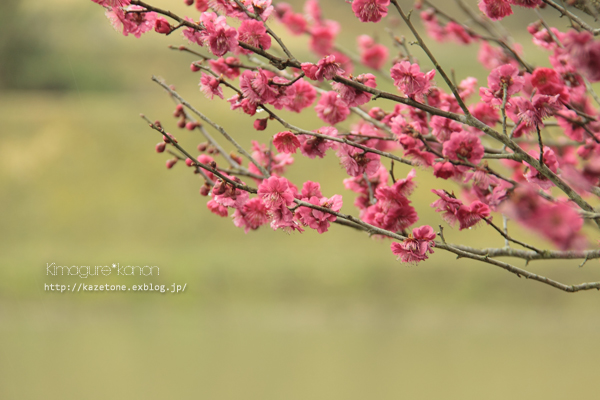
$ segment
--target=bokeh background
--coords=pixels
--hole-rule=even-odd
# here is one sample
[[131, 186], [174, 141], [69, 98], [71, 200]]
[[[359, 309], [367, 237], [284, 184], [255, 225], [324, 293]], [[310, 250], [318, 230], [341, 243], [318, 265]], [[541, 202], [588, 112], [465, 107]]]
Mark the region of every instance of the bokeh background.
[[[202, 182], [181, 164], [168, 171], [163, 164], [168, 156], [153, 151], [160, 137], [140, 120], [139, 113], [160, 121], [190, 150], [203, 140], [195, 133], [176, 130], [172, 102], [149, 77], [159, 75], [248, 147], [255, 136], [251, 117], [228, 111], [227, 102], [206, 100], [197, 87], [199, 77], [188, 70], [193, 57], [166, 48], [186, 43], [177, 33], [167, 38], [150, 32], [139, 39], [115, 33], [96, 3], [76, 0], [3, 0], [0, 4], [0, 331], [0, 399], [130, 399], [187, 398], [218, 399], [386, 399], [409, 398], [484, 399], [581, 398], [597, 394], [600, 321], [598, 292], [567, 294], [535, 282], [528, 282], [496, 268], [436, 252], [429, 261], [412, 267], [398, 263], [389, 250], [389, 241], [379, 241], [336, 225], [324, 236], [312, 231], [290, 235], [264, 228], [246, 235], [228, 219], [211, 215], [198, 191]], [[353, 195], [342, 188], [343, 171], [332, 154], [319, 162], [308, 162], [299, 155], [288, 176], [298, 185], [309, 179], [322, 182], [324, 195], [344, 194], [346, 212], [353, 212]], [[48, 263], [63, 265], [157, 265], [161, 275], [150, 279], [128, 277], [88, 278], [45, 276]], [[101, 284], [187, 284], [186, 293], [45, 293], [44, 284], [75, 284], [79, 282]], [[472, 75], [485, 85], [486, 71], [476, 62], [476, 47], [431, 44], [443, 65], [460, 79]], [[385, 32], [371, 24], [358, 24], [345, 1], [322, 1], [325, 16], [343, 22], [340, 45], [355, 52], [355, 36], [361, 33], [378, 35], [382, 43], [391, 41]], [[530, 270], [570, 283], [599, 279], [597, 260], [578, 268], [578, 262], [532, 262]], [[412, 198], [423, 223], [436, 226], [441, 222], [428, 206], [436, 197], [429, 191], [434, 184], [424, 171], [417, 171], [418, 188]], [[516, 38], [523, 41], [526, 59], [538, 65], [548, 65], [543, 53], [532, 47], [524, 27], [537, 16], [531, 12], [522, 12], [506, 21]], [[466, 232], [446, 229], [447, 240], [479, 246], [502, 246], [504, 242], [485, 226]], [[303, 38], [287, 38], [298, 57], [315, 61]], [[316, 118], [290, 115], [289, 119], [312, 130], [322, 125]], [[179, 12], [193, 12], [179, 1], [156, 0], [155, 4]], [[549, 244], [511, 225], [511, 231], [539, 246]], [[273, 123], [257, 137], [265, 143], [279, 128]], [[563, 29], [567, 22], [546, 11], [550, 21]], [[426, 69], [430, 64], [414, 45], [413, 50]], [[394, 31], [410, 38], [407, 28], [395, 24]], [[409, 169], [396, 165], [396, 176], [405, 176]], [[452, 13], [455, 5], [438, 2]]]

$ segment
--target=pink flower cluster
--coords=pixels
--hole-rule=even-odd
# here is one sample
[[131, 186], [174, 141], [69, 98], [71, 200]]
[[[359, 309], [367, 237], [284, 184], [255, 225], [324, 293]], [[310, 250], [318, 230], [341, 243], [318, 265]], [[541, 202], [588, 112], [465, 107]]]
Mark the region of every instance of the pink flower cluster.
[[[300, 190], [284, 176], [298, 151], [310, 159], [322, 158], [332, 149], [347, 177], [343, 185], [358, 195], [354, 204], [359, 209], [360, 219], [376, 232], [383, 230], [407, 237], [404, 241], [391, 243], [392, 252], [404, 263], [419, 263], [433, 253], [436, 234], [429, 225], [413, 228], [420, 216], [409, 198], [415, 189], [416, 169], [410, 170], [404, 179], [396, 179], [400, 167], [384, 163], [386, 157], [431, 172], [434, 177], [452, 181], [461, 189], [460, 198], [445, 190], [431, 190], [438, 197], [431, 205], [447, 223], [463, 231], [492, 220], [492, 212], [502, 212], [547, 239], [561, 249], [583, 249], [587, 242], [581, 232], [583, 221], [573, 206], [580, 198], [586, 199], [600, 187], [600, 113], [589, 98], [589, 83], [600, 82], [600, 41], [584, 28], [562, 32], [539, 21], [527, 27], [534, 44], [547, 53], [550, 67], [531, 66], [525, 62], [520, 45], [491, 40], [477, 30], [450, 18], [433, 7], [420, 12], [426, 31], [437, 41], [479, 46], [478, 61], [489, 70], [486, 86], [481, 87], [473, 76], [451, 85], [460, 98], [434, 84], [436, 69], [424, 73], [415, 57], [401, 51], [391, 62], [388, 78], [402, 95], [377, 91], [378, 79], [390, 57], [388, 48], [375, 37], [360, 35], [357, 40], [358, 56], [354, 62], [335, 45], [341, 28], [337, 21], [325, 19], [318, 0], [308, 0], [300, 13], [287, 4], [272, 5], [270, 0], [242, 0], [241, 4], [228, 0], [185, 0], [201, 13], [198, 19], [185, 18], [183, 27], [126, 0], [92, 0], [105, 8], [106, 14], [118, 31], [138, 37], [151, 30], [167, 35], [179, 28], [186, 39], [207, 49], [214, 55], [192, 63], [191, 71], [202, 71], [198, 87], [208, 99], [224, 98], [224, 91], [235, 90], [228, 100], [230, 108], [255, 117], [249, 122], [261, 136], [280, 121], [286, 130], [273, 134], [271, 146], [248, 138], [239, 141], [253, 144], [246, 167], [238, 154], [225, 155], [232, 168], [219, 169], [215, 160], [222, 150], [212, 143], [199, 144], [197, 162], [202, 164], [205, 183], [199, 193], [210, 197], [207, 206], [216, 215], [228, 216], [233, 209], [233, 223], [247, 232], [268, 224], [274, 229], [301, 231], [308, 227], [324, 234], [342, 209], [342, 195], [324, 197], [319, 182], [306, 181]], [[280, 22], [294, 35], [306, 35], [313, 62], [302, 62], [275, 49], [264, 22], [271, 18]], [[479, 0], [479, 9], [490, 19], [499, 20], [513, 14], [513, 6], [536, 8], [544, 3], [540, 0]], [[379, 22], [387, 15], [391, 0], [353, 0], [350, 8], [361, 22]], [[312, 131], [287, 123], [285, 111], [300, 113], [314, 105], [314, 114], [327, 125]], [[179, 105], [175, 113], [179, 127], [195, 130], [199, 125]], [[155, 149], [160, 153], [177, 141], [168, 133]], [[251, 179], [259, 188], [242, 190], [242, 177]], [[200, 174], [197, 163], [189, 157], [184, 163]], [[571, 202], [556, 196], [559, 188], [571, 196]], [[498, 146], [489, 138], [507, 132]], [[179, 158], [168, 159], [167, 168], [173, 168]], [[262, 58], [258, 61], [246, 56], [256, 53]], [[568, 184], [577, 195], [563, 189]]]

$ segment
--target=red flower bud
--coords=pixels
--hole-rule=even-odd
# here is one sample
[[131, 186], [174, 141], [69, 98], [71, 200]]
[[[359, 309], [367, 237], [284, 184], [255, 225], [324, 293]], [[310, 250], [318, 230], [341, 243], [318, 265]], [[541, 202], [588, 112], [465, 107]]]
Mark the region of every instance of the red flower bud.
[[172, 27], [171, 26], [166, 19], [162, 17], [158, 17], [155, 22], [155, 31], [158, 33], [163, 34], [167, 34], [171, 32], [172, 31]]
[[208, 196], [208, 195], [210, 192], [210, 187], [205, 184], [200, 189], [200, 195], [204, 196]]
[[167, 169], [171, 169], [177, 162], [178, 160], [177, 158], [173, 158], [166, 161], [166, 165]]
[[189, 167], [193, 166], [194, 164], [193, 160], [189, 158], [188, 157], [185, 161], [185, 164]]
[[156, 145], [155, 149], [157, 153], [161, 153], [165, 151], [166, 145], [167, 144], [163, 141], [164, 142], [160, 142]]
[[262, 131], [266, 129], [267, 125], [268, 118], [263, 118], [265, 119], [256, 119], [254, 122], [254, 128], [259, 131]]

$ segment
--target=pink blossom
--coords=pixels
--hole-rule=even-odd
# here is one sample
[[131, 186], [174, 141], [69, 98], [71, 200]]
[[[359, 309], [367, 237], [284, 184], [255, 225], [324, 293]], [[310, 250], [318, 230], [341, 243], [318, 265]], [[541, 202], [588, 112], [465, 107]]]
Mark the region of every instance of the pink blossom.
[[[296, 211], [299, 221], [304, 225], [316, 230], [321, 234], [327, 231], [330, 225], [330, 222], [334, 222], [338, 218], [334, 215], [323, 211], [302, 206]], [[308, 199], [308, 202], [316, 206], [327, 208], [335, 212], [339, 212], [343, 204], [341, 195], [335, 195], [329, 199], [324, 197], [320, 198], [313, 196]]]
[[330, 55], [318, 61], [317, 65], [309, 63], [302, 63], [302, 69], [308, 78], [322, 82], [324, 79], [329, 80], [333, 79], [335, 76], [340, 75], [344, 73], [344, 71], [336, 61], [336, 57], [334, 55]]
[[391, 0], [353, 0], [352, 5], [352, 9], [357, 18], [362, 22], [378, 22], [387, 15], [387, 9]]
[[318, 117], [327, 123], [334, 125], [345, 120], [351, 112], [345, 102], [341, 99], [335, 91], [330, 91], [321, 95], [321, 98], [315, 107]]
[[587, 243], [586, 239], [580, 232], [583, 225], [583, 220], [573, 208], [567, 204], [561, 202], [549, 207], [545, 207], [541, 209], [536, 220], [536, 229], [550, 240], [561, 250], [567, 250], [572, 249], [577, 250], [581, 250], [585, 248]]
[[475, 225], [485, 218], [489, 218], [491, 213], [489, 206], [479, 201], [475, 201], [468, 207], [462, 204], [456, 213], [456, 216], [459, 222], [459, 230], [469, 228]]
[[262, 199], [264, 203], [270, 210], [275, 209], [281, 206], [291, 206], [294, 202], [294, 195], [290, 187], [290, 182], [285, 178], [273, 176], [264, 180], [258, 187], [258, 194]]
[[[553, 115], [562, 108], [562, 104], [559, 101], [559, 95], [554, 96], [542, 95], [534, 95], [532, 101], [519, 97], [512, 99], [517, 111], [516, 116], [512, 118], [515, 122], [522, 121], [522, 123], [528, 127], [543, 126], [542, 120]], [[512, 109], [510, 113], [514, 113]]]
[[322, 12], [318, 0], [307, 0], [304, 5], [304, 11], [307, 16], [311, 22], [318, 23], [322, 22]]
[[291, 12], [287, 12], [282, 16], [281, 22], [288, 28], [291, 33], [295, 35], [299, 35], [306, 32], [307, 26], [307, 22], [303, 15]]
[[234, 57], [230, 57], [224, 58], [221, 57], [216, 60], [212, 60], [212, 59], [208, 61], [212, 69], [215, 73], [219, 75], [223, 75], [229, 79], [233, 79], [237, 78], [240, 74], [239, 68], [231, 65], [239, 65], [240, 63], [239, 59]]
[[408, 236], [403, 242], [393, 242], [391, 245], [391, 249], [394, 255], [397, 255], [401, 262], [408, 263], [415, 263], [428, 259], [428, 253], [433, 253], [433, 248], [435, 245], [434, 239], [437, 237], [434, 231], [430, 226], [425, 225], [418, 228], [413, 229], [413, 233]]
[[155, 22], [158, 15], [154, 12], [147, 12], [142, 6], [129, 6], [126, 11], [118, 7], [114, 7], [106, 11], [106, 15], [109, 19], [116, 30], [121, 30], [125, 37], [132, 33], [137, 39], [144, 33], [154, 28]]
[[[240, 41], [259, 49], [268, 50], [271, 46], [271, 37], [267, 33], [265, 26], [262, 22], [255, 20], [243, 20], [238, 31], [238, 38]], [[252, 50], [241, 49], [242, 54], [252, 54]]]
[[463, 206], [463, 203], [453, 195], [443, 190], [432, 189], [431, 191], [441, 198], [429, 205], [434, 208], [436, 212], [441, 212], [442, 219], [452, 226], [458, 221], [457, 214], [460, 207]]
[[257, 197], [247, 201], [242, 208], [236, 209], [233, 216], [235, 226], [244, 228], [245, 233], [247, 233], [251, 230], [255, 230], [269, 221], [269, 214], [267, 206], [262, 202], [261, 198]]
[[551, 95], [559, 95], [559, 100], [565, 104], [569, 103], [570, 96], [569, 91], [565, 84], [559, 75], [555, 70], [548, 68], [537, 68], [533, 73], [531, 79], [531, 84], [538, 89], [538, 94]]
[[417, 148], [411, 148], [406, 150], [404, 154], [407, 157], [411, 158], [413, 162], [417, 165], [424, 166], [432, 166], [436, 157], [434, 154], [427, 151], [424, 151]]
[[339, 24], [334, 21], [329, 21], [329, 23], [323, 25], [313, 26], [310, 30], [311, 38], [309, 44], [312, 51], [319, 55], [324, 57], [330, 55], [332, 52], [335, 39], [340, 29]]
[[432, 70], [425, 74], [421, 72], [419, 66], [416, 64], [412, 64], [408, 61], [404, 61], [394, 65], [391, 69], [391, 76], [394, 81], [394, 85], [403, 92], [408, 97], [415, 98], [413, 97], [425, 94], [428, 90], [435, 74], [435, 70]]
[[340, 162], [350, 176], [359, 176], [366, 173], [369, 176], [374, 174], [378, 171], [380, 164], [380, 157], [378, 154], [368, 153], [356, 147], [346, 144], [341, 144], [338, 150], [337, 154], [340, 159]]
[[196, 0], [195, 2], [195, 6], [196, 10], [200, 12], [204, 12], [208, 10], [209, 8], [209, 0]]
[[[371, 98], [373, 94], [352, 87], [340, 82], [334, 82], [332, 85], [334, 89], [339, 93], [341, 99], [345, 101], [349, 107], [354, 107], [362, 105], [368, 102]], [[374, 75], [369, 73], [367, 74], [362, 74], [353, 79], [357, 82], [369, 87], [373, 88], [377, 87]]]
[[163, 34], [167, 34], [171, 32], [172, 28], [168, 21], [163, 17], [157, 17], [155, 21], [155, 32]]
[[[252, 150], [251, 157], [255, 160], [262, 166], [267, 169], [269, 168], [274, 175], [278, 176], [283, 174], [287, 166], [292, 164], [294, 160], [290, 154], [284, 153], [273, 154], [267, 147], [266, 145], [253, 140], [252, 143]], [[250, 163], [248, 167], [249, 170], [254, 173], [259, 175], [263, 174], [258, 169], [254, 163]], [[291, 182], [289, 183], [290, 187], [292, 187], [293, 191], [297, 191]]]
[[[327, 149], [336, 149], [337, 145], [336, 142], [319, 137], [316, 137], [308, 135], [300, 135], [298, 138], [301, 144], [301, 152], [306, 156], [312, 159], [316, 157], [323, 158]], [[338, 133], [334, 127], [323, 127], [313, 132], [325, 135], [336, 137]]]
[[[190, 27], [186, 27], [188, 28], [183, 29], [182, 34], [189, 42], [199, 44], [197, 45], [203, 46], [205, 42], [206, 36], [206, 32], [201, 30], [200, 31]], [[193, 24], [197, 24], [194, 20], [188, 17], [184, 17], [185, 20]]]
[[223, 94], [222, 89], [220, 86], [220, 80], [215, 78], [210, 75], [202, 73], [202, 74], [199, 86], [200, 86], [200, 90], [204, 93], [206, 97], [212, 100], [215, 95], [223, 99]]
[[270, 225], [273, 230], [282, 229], [285, 231], [290, 232], [296, 230], [302, 232], [303, 228], [294, 219], [294, 215], [286, 206], [282, 205], [270, 210], [270, 213], [272, 220]]
[[228, 211], [227, 207], [223, 206], [218, 203], [213, 199], [210, 199], [207, 204], [207, 208], [213, 213], [219, 216], [224, 217], [228, 216]]
[[510, 0], [510, 4], [516, 5], [527, 8], [534, 8], [538, 7], [543, 4], [543, 0]]
[[273, 144], [279, 152], [288, 153], [296, 153], [297, 149], [301, 146], [299, 139], [292, 132], [288, 131], [283, 131], [285, 132], [280, 132], [275, 135], [273, 139]]
[[[227, 182], [223, 181], [219, 179], [215, 184], [212, 191], [213, 199], [219, 204], [226, 207], [239, 208], [243, 206], [247, 202], [249, 198], [248, 192], [236, 188], [231, 184]], [[234, 179], [239, 181], [238, 177]]]
[[430, 8], [420, 13], [421, 18], [425, 27], [427, 34], [435, 40], [439, 42], [445, 41], [448, 37], [444, 28], [440, 23], [435, 13], [434, 9]]
[[504, 97], [504, 88], [506, 88], [507, 100], [513, 95], [522, 90], [524, 82], [524, 79], [518, 75], [518, 70], [513, 64], [505, 64], [492, 70], [488, 77], [488, 88], [480, 88], [480, 94], [483, 101], [496, 105], [501, 105]]
[[309, 199], [313, 197], [321, 198], [323, 197], [320, 188], [320, 184], [316, 182], [308, 181], [303, 184], [303, 186], [301, 194], [301, 199], [305, 200]]
[[[505, 64], [511, 64], [516, 67], [520, 66], [518, 62], [511, 54], [500, 47], [494, 47], [490, 45], [487, 41], [481, 41], [480, 48], [478, 55], [478, 61], [485, 67], [489, 69], [493, 69]], [[517, 53], [521, 53], [519, 44], [515, 44], [514, 49]]]
[[448, 179], [456, 175], [457, 171], [453, 164], [448, 161], [444, 161], [446, 162], [441, 162], [434, 164], [434, 175], [438, 178], [444, 179]]
[[432, 134], [441, 142], [448, 140], [453, 132], [458, 132], [462, 130], [462, 126], [457, 122], [444, 117], [438, 116], [432, 116], [430, 124], [432, 128]]
[[582, 118], [578, 116], [576, 112], [571, 110], [565, 110], [560, 113], [557, 117], [557, 121], [558, 125], [562, 128], [565, 135], [575, 141], [582, 142], [585, 134], [585, 130]]
[[494, 20], [499, 20], [513, 13], [510, 3], [506, 0], [480, 0], [478, 4], [479, 5], [479, 9], [491, 19]]
[[[548, 189], [555, 185], [549, 179], [541, 174], [535, 169], [529, 165], [529, 171], [523, 175], [530, 183], [538, 184], [542, 189]], [[544, 146], [543, 157], [544, 164], [549, 168], [552, 172], [557, 173], [559, 165], [557, 158], [553, 150], [547, 146]], [[539, 152], [533, 152], [529, 152], [533, 157], [538, 158], [539, 156]]]
[[269, 79], [262, 69], [258, 69], [257, 71], [246, 70], [241, 74], [240, 81], [240, 89], [245, 98], [246, 98], [251, 102], [255, 104], [265, 103], [269, 103], [275, 100], [277, 94], [277, 90], [269, 85]]
[[471, 43], [474, 39], [465, 29], [463, 26], [453, 21], [449, 21], [444, 28], [445, 34], [452, 38], [456, 41], [461, 44], [467, 44]]
[[449, 159], [461, 161], [464, 159], [474, 164], [478, 164], [481, 160], [484, 154], [484, 148], [478, 136], [472, 133], [464, 131], [453, 132], [449, 140], [443, 143], [443, 155]]
[[231, 105], [231, 110], [234, 110], [240, 108], [244, 111], [243, 112], [251, 116], [255, 115], [257, 107], [257, 103], [255, 103], [246, 98], [242, 98], [238, 93], [227, 100]]
[[129, 5], [130, 4], [130, 0], [91, 0], [94, 2], [102, 6], [107, 7], [124, 7]]
[[287, 88], [286, 94], [288, 101], [285, 108], [291, 111], [299, 113], [304, 109], [310, 106], [315, 100], [317, 96], [316, 89], [309, 83], [302, 79], [300, 79]]
[[204, 12], [201, 17], [201, 21], [205, 27], [205, 31], [202, 32], [205, 43], [208, 43], [210, 50], [215, 56], [219, 57], [230, 51], [234, 51], [238, 49], [238, 33], [235, 28], [233, 28], [227, 25], [225, 16], [221, 16], [217, 17], [215, 13], [209, 12]]
[[563, 42], [565, 49], [564, 51], [570, 56], [569, 60], [578, 71], [592, 82], [596, 82], [600, 81], [600, 41], [595, 40], [590, 32], [585, 31], [577, 32], [573, 30], [569, 30], [564, 37]]

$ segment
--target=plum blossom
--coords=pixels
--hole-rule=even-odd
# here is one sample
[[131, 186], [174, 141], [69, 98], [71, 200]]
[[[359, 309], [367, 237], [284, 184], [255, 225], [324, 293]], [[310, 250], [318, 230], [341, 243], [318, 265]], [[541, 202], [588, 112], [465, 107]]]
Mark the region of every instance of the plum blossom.
[[227, 25], [225, 16], [216, 16], [216, 14], [212, 12], [204, 12], [200, 19], [206, 29], [201, 33], [205, 43], [207, 43], [211, 52], [218, 57], [222, 56], [229, 51], [236, 51], [238, 48], [238, 33], [236, 29]]
[[357, 38], [358, 46], [360, 52], [361, 62], [366, 66], [378, 70], [382, 68], [389, 56], [389, 52], [386, 46], [376, 43], [369, 35], [362, 35]]
[[123, 9], [119, 7], [112, 7], [111, 9], [107, 9], [106, 16], [117, 31], [121, 30], [124, 36], [127, 36], [132, 33], [136, 38], [140, 38], [142, 34], [151, 30], [154, 28], [157, 15], [155, 12], [149, 12], [140, 6], [133, 5]]
[[293, 133], [289, 131], [283, 131], [285, 132], [280, 132], [275, 135], [273, 139], [273, 144], [279, 152], [286, 153], [296, 153], [297, 149], [301, 146], [299, 139]]
[[236, 209], [233, 216], [234, 224], [235, 226], [244, 228], [245, 233], [247, 233], [251, 230], [255, 230], [269, 221], [269, 212], [267, 206], [262, 202], [261, 198], [257, 197], [249, 200], [245, 203], [243, 207]]
[[[302, 206], [296, 212], [299, 221], [306, 226], [316, 230], [320, 234], [327, 232], [331, 222], [333, 222], [338, 218], [334, 215], [320, 210]], [[323, 197], [319, 198], [315, 196], [303, 200], [308, 202], [314, 205], [330, 209], [335, 212], [339, 212], [343, 204], [341, 195], [335, 195], [330, 198]]]
[[[240, 41], [259, 49], [268, 50], [271, 46], [271, 37], [267, 33], [265, 26], [262, 22], [255, 20], [243, 20], [238, 30], [238, 38]], [[241, 51], [244, 54], [251, 54], [252, 50], [247, 50], [242, 48]]]
[[285, 178], [273, 176], [264, 180], [258, 187], [258, 195], [270, 211], [281, 206], [291, 206], [294, 202], [294, 194], [291, 188], [291, 183]]
[[265, 103], [269, 103], [275, 100], [277, 95], [277, 90], [273, 87], [269, 85], [269, 79], [264, 70], [260, 69], [256, 71], [246, 70], [241, 74], [240, 81], [240, 89], [245, 98], [246, 98], [251, 102], [255, 104]]
[[396, 64], [391, 68], [391, 76], [394, 81], [394, 85], [403, 92], [407, 96], [413, 98], [427, 93], [432, 80], [435, 75], [435, 70], [431, 70], [426, 74], [420, 71], [418, 64], [412, 64], [408, 61], [403, 61]]
[[129, 5], [131, 1], [129, 0], [92, 0], [93, 2], [105, 7], [124, 7]]
[[212, 100], [215, 95], [223, 99], [223, 94], [222, 89], [220, 86], [220, 80], [213, 77], [213, 76], [203, 73], [201, 77], [200, 84], [200, 90], [204, 93], [206, 97]]
[[310, 63], [304, 63], [301, 65], [303, 71], [308, 78], [312, 80], [317, 80], [321, 83], [324, 79], [331, 80], [336, 76], [344, 73], [344, 71], [336, 61], [335, 55], [330, 55], [318, 61], [317, 65]]
[[441, 198], [437, 200], [430, 205], [431, 207], [435, 208], [435, 211], [442, 213], [442, 217], [446, 222], [452, 226], [458, 221], [457, 214], [460, 207], [463, 206], [463, 203], [453, 195], [443, 190], [432, 189], [431, 191]]
[[340, 162], [350, 176], [359, 176], [366, 173], [369, 177], [378, 171], [380, 164], [380, 156], [377, 154], [363, 151], [363, 150], [348, 144], [341, 144], [338, 150], [337, 154], [340, 159]]
[[457, 219], [459, 222], [459, 230], [467, 229], [477, 224], [483, 219], [488, 219], [490, 216], [490, 210], [489, 206], [479, 201], [475, 201], [468, 207], [462, 204], [459, 208], [456, 214]]
[[235, 79], [240, 75], [240, 71], [238, 67], [232, 66], [240, 64], [239, 58], [231, 57], [223, 58], [221, 57], [213, 61], [212, 59], [208, 61], [210, 65], [212, 70], [218, 75], [223, 75], [229, 79]]
[[509, 0], [480, 0], [478, 4], [480, 10], [489, 18], [493, 20], [499, 20], [513, 13]]
[[[323, 158], [327, 149], [337, 149], [337, 143], [333, 141], [324, 139], [324, 138], [307, 135], [300, 135], [298, 138], [301, 144], [300, 151], [306, 156], [312, 159], [316, 157]], [[336, 137], [339, 132], [333, 127], [323, 127], [313, 132], [325, 135]]]
[[[373, 94], [352, 87], [340, 82], [334, 82], [332, 85], [335, 91], [339, 93], [341, 99], [350, 107], [354, 107], [362, 105], [368, 102], [371, 98]], [[375, 76], [369, 73], [365, 74], [361, 74], [354, 79], [355, 81], [371, 88], [375, 88], [376, 86]]]
[[353, 0], [352, 5], [352, 10], [358, 19], [362, 22], [378, 22], [387, 15], [387, 9], [391, 0]]
[[309, 83], [302, 79], [300, 79], [286, 89], [286, 96], [288, 100], [285, 106], [286, 109], [298, 113], [313, 104], [317, 96], [316, 89]]
[[345, 120], [350, 113], [350, 110], [346, 103], [341, 99], [335, 91], [329, 91], [321, 95], [321, 98], [315, 107], [318, 117], [327, 123], [334, 125]]
[[495, 105], [501, 105], [503, 101], [505, 88], [506, 88], [507, 102], [511, 96], [522, 90], [524, 82], [524, 79], [518, 75], [518, 70], [513, 64], [506, 64], [495, 68], [491, 72], [488, 77], [488, 88], [480, 88], [480, 94], [483, 101]]
[[456, 160], [460, 161], [464, 159], [474, 164], [478, 164], [481, 160], [484, 154], [484, 148], [479, 138], [476, 134], [464, 131], [457, 132], [453, 132], [448, 141], [444, 142], [443, 149], [443, 156], [452, 160]]
[[393, 254], [397, 255], [401, 262], [408, 263], [415, 263], [428, 259], [428, 253], [433, 253], [434, 242], [436, 235], [432, 227], [426, 225], [413, 229], [413, 232], [402, 242], [393, 242], [391, 245], [391, 249]]

